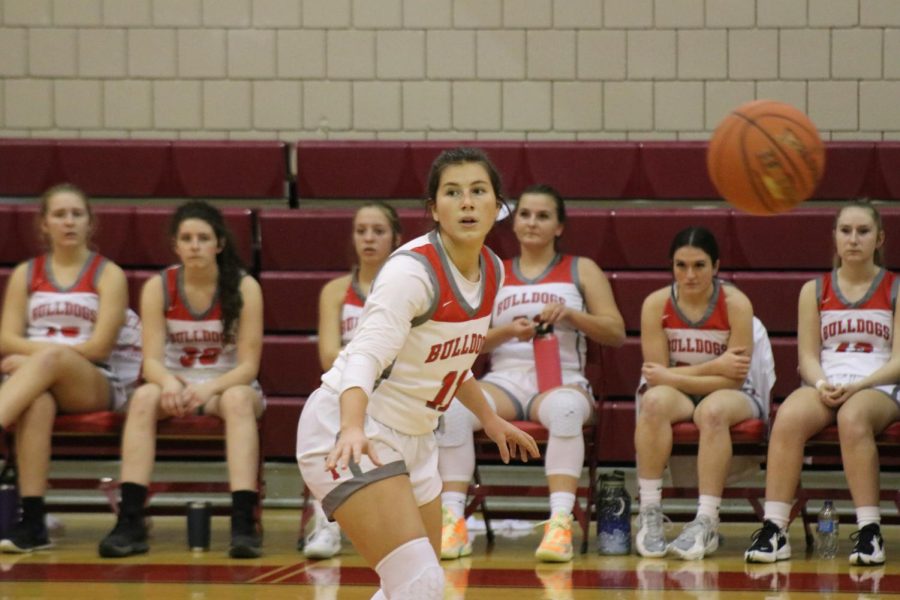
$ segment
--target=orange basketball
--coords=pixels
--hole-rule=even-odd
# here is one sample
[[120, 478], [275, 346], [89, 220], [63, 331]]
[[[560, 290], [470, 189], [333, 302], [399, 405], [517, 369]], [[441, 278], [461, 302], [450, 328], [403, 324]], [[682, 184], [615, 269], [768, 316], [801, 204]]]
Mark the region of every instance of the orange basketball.
[[813, 123], [803, 112], [785, 103], [769, 100], [757, 100], [740, 105], [724, 118], [713, 133], [707, 152], [707, 166], [710, 178], [721, 196], [738, 209], [757, 215], [769, 215], [787, 211], [811, 196], [822, 176], [825, 164], [824, 146]]

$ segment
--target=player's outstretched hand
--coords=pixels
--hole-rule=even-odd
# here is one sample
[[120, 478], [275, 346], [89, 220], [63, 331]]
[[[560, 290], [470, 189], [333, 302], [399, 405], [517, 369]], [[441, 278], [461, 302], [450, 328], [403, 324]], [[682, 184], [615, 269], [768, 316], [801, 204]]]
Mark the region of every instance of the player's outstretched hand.
[[341, 430], [334, 448], [328, 455], [326, 459], [326, 470], [339, 469], [344, 471], [351, 462], [359, 464], [365, 453], [375, 465], [382, 466], [377, 454], [362, 428], [355, 427]]
[[518, 453], [523, 462], [528, 462], [529, 457], [538, 458], [540, 454], [537, 444], [531, 436], [506, 421], [495, 414], [493, 418], [482, 424], [488, 437], [496, 443], [499, 449], [502, 461], [506, 463]]

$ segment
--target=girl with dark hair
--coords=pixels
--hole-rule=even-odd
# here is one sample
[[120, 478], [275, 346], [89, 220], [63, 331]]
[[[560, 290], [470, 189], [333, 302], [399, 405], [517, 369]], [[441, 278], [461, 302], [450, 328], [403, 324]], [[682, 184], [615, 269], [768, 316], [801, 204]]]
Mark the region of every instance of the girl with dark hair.
[[[298, 425], [297, 458], [305, 484], [322, 503], [327, 516], [338, 521], [361, 555], [380, 577], [380, 589], [373, 598], [380, 600], [443, 600], [444, 575], [438, 561], [441, 528], [440, 481], [434, 432], [439, 417], [456, 397], [482, 421], [485, 431], [498, 445], [505, 462], [519, 450], [522, 458], [538, 455], [535, 441], [494, 414], [469, 370], [484, 343], [494, 299], [504, 274], [501, 262], [483, 243], [496, 219], [501, 204], [499, 175], [484, 153], [474, 148], [459, 148], [441, 153], [431, 166], [426, 204], [437, 228], [399, 247], [382, 267], [368, 297], [352, 340], [340, 353], [305, 406]], [[390, 373], [374, 384], [390, 364]]]
[[[642, 376], [637, 396], [637, 420], [634, 437], [637, 455], [640, 512], [635, 544], [640, 556], [661, 557], [669, 553], [686, 560], [700, 559], [718, 549], [718, 512], [732, 454], [730, 426], [750, 418], [767, 419], [769, 393], [774, 382], [774, 365], [766, 331], [754, 316], [750, 301], [739, 289], [718, 279], [719, 257], [717, 242], [711, 232], [701, 227], [689, 227], [676, 235], [669, 250], [675, 282], [650, 294], [643, 303], [641, 317]], [[672, 450], [672, 424], [692, 420], [700, 431], [697, 465], [700, 495], [697, 515], [670, 545], [665, 542], [661, 504], [662, 477]]]
[[[399, 246], [402, 232], [399, 218], [394, 208], [384, 202], [374, 201], [363, 204], [354, 215], [352, 230], [353, 247], [357, 262], [349, 273], [331, 280], [321, 290], [319, 299], [318, 348], [322, 371], [329, 371], [341, 348], [352, 339], [366, 300], [376, 275], [393, 250]], [[329, 558], [339, 553], [341, 548], [340, 526], [335, 522], [329, 522], [318, 500], [312, 500], [315, 517], [314, 529], [304, 542], [303, 551], [307, 558], [320, 559]]]
[[181, 262], [146, 281], [141, 298], [144, 355], [143, 374], [145, 384], [136, 390], [131, 399], [122, 442], [121, 498], [116, 526], [98, 545], [102, 557], [119, 557], [148, 552], [147, 533], [144, 523], [144, 506], [153, 469], [157, 420], [193, 414], [212, 414], [225, 420], [227, 458], [232, 498], [230, 557], [247, 559], [261, 555], [261, 543], [255, 519], [259, 502], [257, 483], [259, 443], [256, 423], [264, 408], [264, 397], [256, 381], [261, 355], [263, 324], [260, 285], [243, 270], [231, 235], [219, 210], [204, 202], [193, 201], [180, 206], [173, 216], [170, 231], [173, 247]]
[[[506, 420], [525, 419], [541, 423], [550, 430], [544, 466], [550, 492], [550, 518], [545, 527], [545, 535], [535, 554], [540, 561], [565, 562], [573, 558], [572, 535], [573, 511], [578, 482], [583, 470], [585, 450], [582, 429], [594, 416], [594, 398], [584, 373], [587, 339], [617, 347], [625, 341], [625, 327], [606, 276], [592, 259], [559, 253], [555, 246], [565, 227], [565, 204], [556, 189], [540, 183], [523, 191], [513, 213], [513, 228], [520, 246], [519, 256], [504, 262], [505, 280], [496, 298], [484, 351], [491, 353], [491, 370], [479, 383], [497, 414]], [[466, 493], [476, 465], [472, 433], [481, 426], [463, 404], [453, 404], [445, 414], [438, 440], [443, 488], [444, 523], [442, 535], [442, 559], [453, 559], [470, 554], [472, 550], [464, 516]], [[532, 339], [539, 324], [554, 326], [559, 343], [559, 357], [562, 373], [562, 385], [542, 390], [538, 388]]]
[[763, 527], [753, 534], [753, 542], [744, 555], [747, 562], [769, 563], [791, 558], [787, 532], [794, 495], [799, 485], [806, 441], [827, 426], [837, 422], [844, 470], [856, 510], [858, 531], [850, 537], [856, 542], [849, 558], [850, 565], [867, 566], [885, 563], [884, 542], [881, 533], [879, 462], [874, 437], [900, 417], [900, 336], [894, 335], [900, 325], [896, 302], [900, 280], [884, 268], [881, 254], [885, 237], [879, 212], [868, 202], [849, 202], [838, 211], [833, 232], [836, 252], [833, 271], [806, 283], [800, 291], [797, 329], [799, 370], [804, 385], [790, 394], [780, 407], [769, 438]]
[[0, 551], [22, 553], [50, 547], [45, 521], [44, 497], [47, 485], [53, 423], [56, 413], [83, 413], [122, 408], [127, 398], [127, 382], [120, 380], [108, 365], [119, 332], [125, 321], [127, 305], [127, 286], [124, 273], [118, 266], [90, 250], [88, 244], [95, 224], [87, 196], [75, 186], [63, 184], [49, 189], [41, 198], [38, 226], [49, 252], [16, 266], [7, 284], [0, 325], [0, 370], [6, 378], [0, 389], [0, 432], [15, 423], [19, 489], [22, 509], [20, 521], [0, 541]]

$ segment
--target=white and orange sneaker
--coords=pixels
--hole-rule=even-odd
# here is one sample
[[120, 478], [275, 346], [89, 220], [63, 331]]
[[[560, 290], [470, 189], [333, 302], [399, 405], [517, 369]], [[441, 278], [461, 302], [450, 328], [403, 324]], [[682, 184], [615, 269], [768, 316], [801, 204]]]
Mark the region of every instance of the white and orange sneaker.
[[471, 555], [472, 551], [472, 545], [468, 533], [466, 522], [464, 517], [456, 517], [447, 507], [442, 507], [442, 523], [441, 556], [441, 560], [451, 560]]
[[544, 562], [567, 562], [573, 559], [572, 531], [573, 519], [571, 514], [564, 512], [557, 512], [551, 516], [550, 520], [546, 522], [543, 538], [535, 553], [535, 557]]

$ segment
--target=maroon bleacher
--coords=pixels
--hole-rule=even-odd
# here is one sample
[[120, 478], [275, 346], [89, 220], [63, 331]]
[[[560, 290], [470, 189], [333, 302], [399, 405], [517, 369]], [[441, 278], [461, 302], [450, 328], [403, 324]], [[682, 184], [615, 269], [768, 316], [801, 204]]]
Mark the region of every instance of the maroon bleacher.
[[52, 185], [64, 182], [74, 183], [94, 197], [150, 198], [199, 198], [288, 199], [289, 165], [288, 144], [277, 141], [105, 140], [0, 139], [0, 196], [37, 196]]

